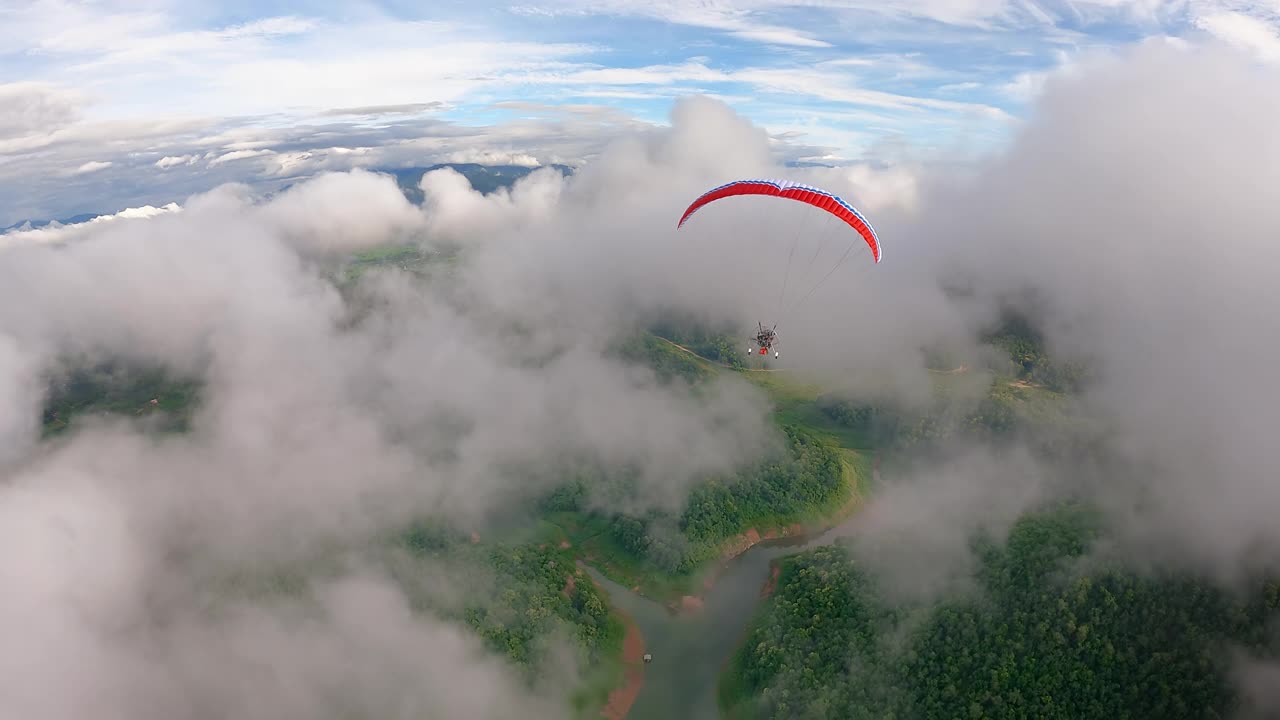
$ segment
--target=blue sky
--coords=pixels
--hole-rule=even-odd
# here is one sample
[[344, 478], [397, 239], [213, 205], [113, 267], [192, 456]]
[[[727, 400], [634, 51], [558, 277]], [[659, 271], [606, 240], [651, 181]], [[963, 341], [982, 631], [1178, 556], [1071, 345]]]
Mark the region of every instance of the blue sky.
[[779, 138], [785, 159], [844, 163], [902, 153], [970, 152], [993, 148], [1010, 135], [1051, 72], [1066, 72], [1084, 57], [1153, 38], [1170, 37], [1191, 43], [1226, 41], [1269, 61], [1280, 60], [1279, 3], [1220, 0], [1083, 0], [1047, 3], [1030, 0], [388, 0], [381, 2], [233, 2], [11, 0], [0, 5], [0, 226], [15, 218], [109, 210], [122, 203], [167, 201], [224, 180], [283, 181], [320, 170], [363, 165], [411, 165], [450, 160], [581, 163], [609, 138], [644, 124], [663, 124], [677, 96], [703, 92], [720, 98]]

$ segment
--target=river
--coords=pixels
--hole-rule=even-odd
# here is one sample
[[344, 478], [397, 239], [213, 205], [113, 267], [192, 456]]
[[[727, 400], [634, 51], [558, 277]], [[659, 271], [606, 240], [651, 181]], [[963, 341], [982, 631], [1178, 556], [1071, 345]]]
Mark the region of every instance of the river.
[[700, 611], [677, 615], [662, 604], [634, 593], [591, 568], [586, 569], [607, 591], [612, 603], [633, 617], [644, 638], [647, 652], [652, 654], [653, 661], [644, 667], [644, 685], [626, 720], [718, 720], [717, 683], [727, 660], [744, 639], [746, 630], [760, 603], [760, 593], [770, 576], [770, 563], [773, 559], [812, 547], [828, 544], [838, 537], [850, 534], [851, 519], [838, 526], [815, 536], [762, 541], [729, 562], [711, 589], [703, 593], [704, 607]]

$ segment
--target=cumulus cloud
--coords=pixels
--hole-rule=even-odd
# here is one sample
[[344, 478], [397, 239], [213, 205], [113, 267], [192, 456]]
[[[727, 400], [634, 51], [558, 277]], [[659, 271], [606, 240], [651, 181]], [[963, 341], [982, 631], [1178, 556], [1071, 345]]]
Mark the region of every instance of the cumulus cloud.
[[199, 160], [199, 156], [192, 154], [186, 154], [188, 155], [168, 156], [163, 157], [155, 162], [155, 166], [161, 169], [166, 169], [181, 165], [189, 165], [193, 164]]
[[537, 167], [541, 165], [537, 158], [527, 153], [507, 152], [483, 149], [474, 149], [450, 154], [446, 157], [445, 162], [454, 163], [475, 163], [487, 165], [512, 165], [526, 167]]
[[948, 455], [945, 468], [927, 462], [895, 478], [877, 495], [851, 531], [859, 541], [851, 545], [860, 564], [876, 573], [882, 591], [894, 602], [921, 602], [969, 588], [976, 565], [969, 544], [976, 529], [996, 538], [1003, 537], [1027, 508], [1051, 496], [1054, 481], [1047, 469], [1022, 448], [999, 451], [981, 447], [965, 447]]
[[369, 246], [391, 242], [406, 242], [414, 238], [412, 232], [424, 226], [422, 214], [402, 194], [391, 177], [357, 170], [345, 175], [326, 174], [281, 194], [275, 201], [264, 206], [261, 211], [265, 220], [275, 226], [281, 235], [314, 250], [350, 251]]
[[[872, 213], [877, 229], [894, 244], [894, 226], [919, 202], [914, 171], [906, 167], [780, 168], [768, 134], [717, 101], [695, 96], [675, 103], [671, 130], [637, 133], [612, 144], [570, 178], [549, 169], [529, 174], [510, 190], [481, 197], [455, 172], [444, 170], [425, 175], [421, 183], [432, 233], [477, 246], [478, 282], [492, 287], [486, 299], [513, 308], [542, 304], [577, 318], [585, 311], [606, 318], [651, 315], [673, 307], [747, 328], [759, 321], [778, 322], [789, 354], [804, 358], [806, 370], [827, 372], [830, 379], [878, 386], [888, 380], [902, 387], [918, 386], [924, 376], [924, 357], [918, 350], [939, 335], [963, 337], [969, 332], [948, 315], [948, 303], [936, 286], [913, 279], [910, 258], [873, 267], [869, 248], [852, 244], [837, 224], [790, 203], [727, 201], [702, 211], [680, 231], [674, 225], [687, 204], [707, 189], [744, 177], [789, 177], [830, 188]], [[847, 308], [892, 307], [894, 312], [851, 314]], [[908, 250], [889, 244], [885, 256]]]
[[[1280, 261], [1271, 238], [1280, 230], [1280, 213], [1266, 195], [1279, 179], [1280, 145], [1272, 129], [1280, 119], [1275, 70], [1234, 52], [1152, 42], [1124, 55], [1093, 59], [1047, 82], [1031, 121], [1006, 151], [961, 178], [933, 175], [920, 184], [919, 210], [886, 233], [886, 257], [933, 281], [973, 288], [973, 301], [937, 303], [910, 322], [953, 323], [969, 328], [992, 321], [999, 306], [1033, 287], [1040, 302], [1026, 309], [1044, 329], [1053, 356], [1088, 362], [1096, 375], [1082, 397], [1083, 409], [1105, 441], [1110, 460], [1097, 469], [1076, 458], [1066, 469], [1079, 476], [1066, 487], [1100, 501], [1115, 522], [1117, 551], [1136, 566], [1164, 565], [1232, 585], [1280, 562], [1280, 538], [1269, 510], [1280, 503], [1267, 433], [1280, 422], [1280, 390], [1268, 358], [1280, 343], [1271, 314], [1280, 298], [1272, 278]], [[937, 528], [976, 528], [992, 519], [993, 507], [1024, 506], [1045, 497], [999, 478], [1039, 478], [1044, 472], [992, 460], [985, 470], [964, 470], [950, 461], [925, 471], [930, 496], [967, 498], [935, 507], [914, 493], [915, 483], [889, 492], [867, 515], [894, 538], [898, 528], [919, 540], [920, 583], [955, 560], [928, 561]], [[1207, 103], [1190, 110], [1183, 100], [1190, 91]], [[885, 342], [877, 333], [866, 342]]]
[[1223, 11], [1205, 14], [1194, 19], [1197, 26], [1220, 40], [1251, 52], [1264, 61], [1273, 62], [1280, 62], [1280, 34], [1274, 24], [1255, 16], [1240, 12]]
[[63, 474], [43, 477], [39, 486], [7, 486], [0, 491], [0, 511], [7, 539], [22, 543], [0, 550], [0, 575], [12, 589], [0, 602], [11, 650], [0, 654], [7, 711], [27, 717], [72, 718], [88, 714], [107, 719], [176, 717], [315, 718], [355, 714], [408, 719], [432, 711], [460, 717], [561, 717], [565, 709], [552, 697], [530, 692], [508, 667], [482, 649], [477, 638], [452, 625], [425, 621], [410, 610], [400, 589], [379, 575], [356, 571], [314, 584], [306, 603], [249, 604], [214, 598], [187, 573], [165, 565], [130, 521], [145, 510], [130, 505], [90, 477]]
[[80, 165], [74, 170], [74, 174], [86, 174], [96, 172], [111, 167], [113, 163], [109, 161], [90, 161]]
[[268, 148], [258, 148], [256, 149], [245, 149], [235, 150], [218, 155], [208, 161], [208, 165], [215, 166], [223, 163], [255, 157], [263, 155], [273, 154], [275, 151]]
[[[407, 718], [427, 707], [466, 717], [563, 717], [564, 678], [530, 691], [454, 625], [409, 611], [399, 589], [378, 577], [375, 564], [352, 558], [332, 578], [315, 578], [306, 601], [263, 602], [219, 591], [210, 578], [304, 564], [322, 548], [358, 546], [374, 534], [421, 516], [478, 528], [495, 513], [520, 507], [561, 477], [544, 471], [571, 461], [642, 468], [631, 509], [678, 506], [695, 477], [731, 470], [768, 449], [774, 439], [762, 396], [744, 383], [716, 382], [697, 398], [610, 354], [609, 346], [634, 320], [606, 276], [555, 291], [569, 269], [541, 259], [522, 268], [498, 261], [505, 245], [517, 259], [548, 254], [572, 260], [572, 238], [545, 224], [567, 188], [557, 172], [534, 172], [511, 192], [482, 200], [446, 172], [423, 179], [437, 203], [422, 210], [409, 204], [391, 178], [363, 171], [325, 175], [267, 196], [241, 185], [226, 185], [163, 208], [142, 208], [87, 223], [7, 234], [0, 283], [10, 301], [0, 305], [0, 438], [6, 470], [0, 500], [9, 552], [0, 557], [0, 574], [10, 578], [6, 617], [24, 619], [1, 661], [8, 669], [0, 691], [27, 715], [66, 719], [91, 711], [101, 717], [321, 717], [336, 711]], [[185, 434], [157, 439], [133, 421], [86, 420], [59, 441], [38, 442], [41, 377], [78, 358], [117, 360], [203, 380], [202, 399]], [[392, 242], [419, 242], [427, 252], [450, 232], [473, 242], [448, 274], [423, 285], [396, 271], [371, 272], [354, 288], [339, 292], [333, 255]], [[681, 172], [693, 138], [678, 132], [620, 151], [619, 162], [647, 153], [652, 185], [665, 172]], [[635, 237], [598, 224], [582, 226], [598, 245], [582, 255], [588, 263], [607, 262], [604, 247], [625, 248]], [[66, 671], [82, 679], [72, 693], [51, 688]], [[702, 174], [714, 173], [714, 157], [693, 157]], [[469, 225], [458, 208], [497, 220]], [[757, 140], [761, 133], [740, 123], [729, 130]], [[690, 115], [695, 134], [715, 134]], [[602, 202], [584, 183], [575, 192]]]
[[[323, 116], [304, 119], [286, 129], [260, 127], [254, 119], [76, 123], [67, 128], [7, 140], [0, 135], [0, 227], [29, 218], [63, 217], [82, 212], [107, 212], [117, 207], [174, 202], [228, 182], [245, 182], [264, 192], [322, 172], [369, 168], [421, 167], [455, 160], [501, 162], [529, 166], [541, 163], [579, 164], [617, 136], [643, 125], [622, 113], [600, 114], [580, 113], [545, 122], [524, 120], [485, 126], [467, 126], [419, 116], [370, 126], [364, 123], [339, 121]], [[93, 175], [67, 175], [82, 163], [111, 161], [116, 182], [102, 183]]]
[[[675, 221], [692, 196], [733, 178], [778, 175], [819, 183], [866, 207], [885, 242], [885, 263], [855, 262], [781, 327], [788, 357], [844, 382], [846, 390], [903, 399], [926, 382], [922, 348], [941, 339], [967, 343], [1010, 294], [1035, 287], [1052, 353], [1091, 361], [1098, 378], [1083, 399], [1122, 462], [1077, 484], [1122, 520], [1121, 551], [1231, 580], [1279, 558], [1267, 433], [1280, 422], [1270, 355], [1280, 343], [1272, 318], [1280, 211], [1266, 193], [1280, 181], [1280, 97], [1274, 71], [1229, 52], [1153, 43], [1123, 57], [1095, 60], [1046, 82], [1034, 116], [1007, 151], [959, 178], [936, 168], [779, 168], [767, 134], [716, 101], [696, 97], [676, 103], [670, 128], [636, 128], [568, 178], [549, 168], [532, 172], [509, 190], [481, 196], [452, 170], [423, 176], [424, 208], [411, 207], [389, 178], [361, 172], [323, 176], [266, 198], [235, 184], [185, 200], [181, 211], [55, 230], [62, 243], [10, 243], [0, 273], [0, 394], [9, 400], [0, 427], [9, 466], [0, 512], [15, 518], [2, 573], [39, 579], [5, 599], [16, 618], [37, 607], [35, 627], [59, 629], [37, 660], [6, 653], [15, 694], [69, 666], [83, 671], [99, 716], [255, 714], [240, 698], [267, 696], [262, 716], [313, 716], [325, 691], [351, 697], [357, 711], [397, 715], [380, 702], [397, 695], [478, 717], [539, 705], [448, 626], [406, 614], [397, 593], [360, 564], [334, 582], [316, 585], [314, 615], [243, 603], [214, 619], [187, 609], [201, 574], [245, 561], [292, 562], [326, 541], [341, 542], [423, 514], [472, 524], [546, 486], [522, 473], [568, 457], [645, 467], [639, 505], [675, 505], [698, 474], [729, 469], [770, 444], [762, 396], [727, 379], [695, 399], [608, 355], [608, 340], [674, 307], [747, 327], [778, 313], [777, 292], [791, 237], [817, 238], [776, 203], [741, 203], [676, 231]], [[869, 510], [866, 539], [892, 547], [903, 593], [932, 593], [963, 563], [957, 540], [975, 526], [996, 529], [1064, 483], [1027, 452], [976, 449], [904, 479]], [[128, 425], [94, 424], [58, 443], [36, 443], [39, 399], [31, 381], [60, 357], [85, 353], [156, 363], [206, 379], [206, 397], [186, 435], [157, 440]], [[461, 247], [458, 262], [423, 286], [396, 272], [374, 273], [345, 297], [327, 277], [332, 255], [395, 240]], [[69, 718], [86, 697], [22, 691], [31, 714]], [[410, 669], [422, 643], [450, 657], [426, 682]], [[266, 687], [234, 661], [260, 658], [287, 682]], [[962, 304], [941, 289], [967, 280], [975, 295]], [[341, 656], [381, 673], [336, 671]], [[94, 568], [75, 560], [94, 537]]]

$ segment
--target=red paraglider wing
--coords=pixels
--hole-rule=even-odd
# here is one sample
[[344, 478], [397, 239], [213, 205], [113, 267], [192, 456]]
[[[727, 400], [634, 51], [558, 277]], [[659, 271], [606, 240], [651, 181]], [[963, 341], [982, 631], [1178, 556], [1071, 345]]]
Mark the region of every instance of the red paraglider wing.
[[686, 209], [677, 226], [681, 227], [697, 210], [710, 203], [727, 197], [749, 195], [766, 195], [800, 201], [828, 212], [845, 222], [861, 235], [871, 249], [876, 264], [881, 260], [881, 246], [872, 226], [860, 212], [838, 196], [815, 187], [783, 180], [755, 179], [735, 181], [710, 190], [698, 198]]

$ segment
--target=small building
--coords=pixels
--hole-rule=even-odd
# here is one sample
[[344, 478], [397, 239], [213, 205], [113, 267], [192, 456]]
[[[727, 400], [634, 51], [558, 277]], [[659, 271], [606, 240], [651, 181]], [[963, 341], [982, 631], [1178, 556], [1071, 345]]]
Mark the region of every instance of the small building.
[[646, 663], [650, 663], [652, 660], [652, 654], [646, 652], [643, 656], [643, 662]]

